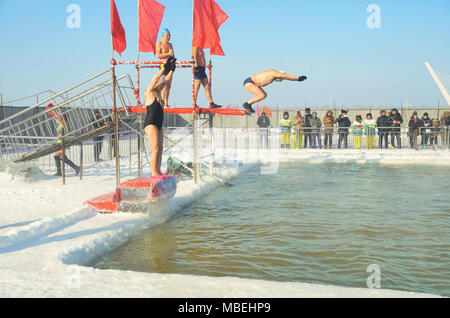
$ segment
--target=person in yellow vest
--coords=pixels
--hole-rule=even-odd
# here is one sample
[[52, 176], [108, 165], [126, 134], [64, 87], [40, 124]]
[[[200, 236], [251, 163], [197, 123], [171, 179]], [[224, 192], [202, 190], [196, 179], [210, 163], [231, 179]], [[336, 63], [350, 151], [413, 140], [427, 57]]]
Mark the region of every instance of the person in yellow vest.
[[301, 111], [297, 111], [297, 113], [295, 117], [294, 116], [293, 124], [295, 129], [294, 132], [294, 136], [293, 149], [301, 149], [303, 145], [303, 130], [301, 129], [303, 126], [303, 118], [301, 114]]
[[354, 136], [354, 149], [361, 149], [362, 132], [363, 128], [362, 117], [361, 115], [356, 115], [355, 121], [353, 122], [351, 127], [352, 129], [352, 133]]
[[289, 149], [290, 147], [291, 130], [293, 126], [292, 122], [289, 118], [289, 114], [288, 112], [284, 112], [283, 119], [282, 118], [280, 122], [281, 136], [281, 148], [284, 148]]
[[366, 119], [363, 124], [364, 128], [364, 132], [366, 136], [366, 149], [375, 149], [375, 141], [376, 129], [377, 125], [375, 120], [373, 118], [371, 113], [366, 114]]

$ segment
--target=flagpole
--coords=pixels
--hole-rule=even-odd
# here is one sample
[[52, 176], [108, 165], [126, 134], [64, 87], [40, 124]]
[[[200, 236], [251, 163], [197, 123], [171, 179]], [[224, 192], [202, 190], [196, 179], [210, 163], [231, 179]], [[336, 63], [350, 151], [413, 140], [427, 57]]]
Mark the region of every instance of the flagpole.
[[114, 60], [114, 40], [113, 36], [111, 36], [112, 42], [112, 79], [113, 97], [114, 127], [114, 144], [116, 172], [116, 188], [119, 188], [120, 182], [120, 169], [118, 145], [119, 144], [118, 139], [118, 116], [117, 112], [116, 91], [116, 85], [115, 64], [116, 64]]
[[[194, 72], [194, 56], [191, 56], [191, 60], [192, 62], [191, 66], [192, 70], [192, 95], [193, 117], [193, 151], [194, 179], [194, 183], [197, 184], [198, 182], [198, 172], [199, 174], [198, 168], [197, 155], [198, 139], [197, 141], [198, 135], [198, 131], [197, 115], [195, 111], [195, 95]], [[192, 0], [192, 43], [194, 39], [194, 27], [195, 5], [195, 0]]]
[[[137, 139], [138, 145], [138, 152], [137, 157], [138, 155], [138, 177], [141, 177], [142, 164], [141, 155], [141, 142], [142, 140], [140, 134], [137, 134], [138, 140]], [[136, 65], [137, 75], [137, 97], [138, 105], [137, 104], [138, 108], [140, 103], [140, 65], [138, 64]], [[137, 60], [140, 61], [139, 41], [140, 33], [140, 29], [139, 31], [140, 25], [139, 14], [140, 0], [137, 0], [138, 10], [138, 45]], [[140, 112], [137, 117], [137, 119], [139, 123], [139, 130], [141, 133], [142, 129], [142, 124]]]

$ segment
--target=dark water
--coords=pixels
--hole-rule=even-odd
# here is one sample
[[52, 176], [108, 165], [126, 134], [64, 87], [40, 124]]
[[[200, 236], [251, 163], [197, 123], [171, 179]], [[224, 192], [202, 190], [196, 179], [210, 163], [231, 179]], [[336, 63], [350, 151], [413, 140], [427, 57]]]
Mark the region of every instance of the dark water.
[[280, 281], [292, 281], [366, 288], [366, 281], [370, 273], [366, 271], [368, 264], [377, 264], [381, 270], [381, 288], [429, 293], [450, 296], [450, 202], [449, 197], [450, 169], [438, 167], [365, 165], [328, 163], [317, 165], [294, 163], [281, 165], [278, 174], [262, 176], [256, 169], [233, 181], [234, 187], [221, 188], [189, 207], [177, 217], [164, 224], [146, 231], [110, 253], [95, 260], [92, 266], [103, 269], [116, 269], [163, 273], [174, 273], [216, 276], [232, 276]]

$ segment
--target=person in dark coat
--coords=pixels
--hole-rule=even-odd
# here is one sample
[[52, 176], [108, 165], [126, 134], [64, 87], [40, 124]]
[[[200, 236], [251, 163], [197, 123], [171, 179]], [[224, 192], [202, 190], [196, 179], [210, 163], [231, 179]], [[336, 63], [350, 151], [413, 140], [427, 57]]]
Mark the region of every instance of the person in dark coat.
[[418, 149], [417, 139], [419, 132], [419, 131], [423, 125], [422, 121], [418, 117], [417, 112], [413, 112], [413, 114], [408, 124], [409, 130], [410, 145], [411, 149]]
[[306, 148], [307, 148], [308, 144], [308, 139], [309, 141], [310, 149], [312, 146], [312, 131], [311, 120], [313, 116], [312, 116], [310, 108], [306, 108], [305, 111], [305, 116], [303, 128], [304, 132], [304, 143], [303, 147]]
[[390, 127], [391, 139], [391, 143], [394, 148], [395, 146], [394, 139], [398, 140], [397, 141], [397, 147], [395, 148], [401, 148], [401, 129], [400, 129], [402, 122], [403, 124], [403, 119], [397, 108], [393, 108], [391, 111], [390, 115], [388, 117], [388, 122]]
[[379, 148], [382, 149], [383, 147], [383, 143], [384, 141], [384, 146], [387, 150], [388, 146], [388, 142], [389, 130], [388, 116], [386, 114], [386, 110], [381, 110], [380, 115], [377, 119], [377, 123], [379, 138]]
[[270, 127], [271, 123], [270, 124], [270, 119], [267, 117], [265, 112], [262, 112], [261, 116], [258, 118], [257, 122], [257, 126], [259, 127], [258, 131], [259, 137], [259, 147], [267, 149], [268, 147], [268, 128]]
[[[94, 144], [94, 156], [95, 162], [99, 162], [100, 160], [100, 155], [102, 150], [104, 135], [100, 135], [93, 138]], [[93, 124], [94, 129], [97, 129], [104, 126], [105, 125], [105, 121], [102, 117], [99, 111], [95, 111], [95, 120]]]
[[421, 140], [421, 144], [424, 148], [427, 145], [430, 137], [432, 124], [432, 121], [429, 116], [427, 112], [425, 112], [422, 118]]
[[338, 142], [338, 147], [340, 150], [341, 146], [342, 141], [346, 150], [348, 147], [348, 143], [349, 127], [351, 127], [351, 122], [347, 116], [347, 111], [345, 110], [341, 110], [341, 114], [337, 119], [336, 121], [338, 124], [339, 129], [338, 130], [339, 137]]

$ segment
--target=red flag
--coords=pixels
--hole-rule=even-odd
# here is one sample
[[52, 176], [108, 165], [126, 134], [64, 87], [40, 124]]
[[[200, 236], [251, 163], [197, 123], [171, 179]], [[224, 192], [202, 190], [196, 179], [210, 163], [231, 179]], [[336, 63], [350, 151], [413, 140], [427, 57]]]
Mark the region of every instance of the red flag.
[[156, 1], [154, 0], [139, 0], [139, 52], [152, 52], [156, 55], [156, 45], [158, 33], [163, 16], [164, 15], [165, 7]]
[[228, 18], [228, 16], [214, 0], [194, 0], [194, 30], [192, 46], [202, 48], [204, 49], [209, 48], [212, 55], [219, 55], [223, 56], [225, 55], [220, 44], [220, 38], [218, 30], [221, 26]]
[[121, 23], [119, 14], [114, 0], [111, 0], [111, 31], [113, 43], [113, 50], [117, 52], [118, 52], [120, 56], [122, 53], [126, 48], [126, 38], [124, 29]]

